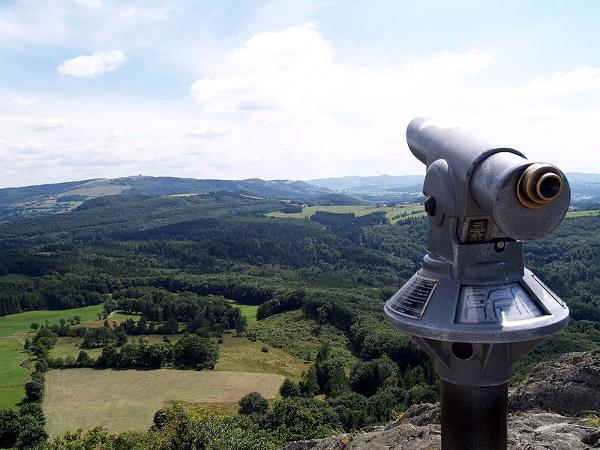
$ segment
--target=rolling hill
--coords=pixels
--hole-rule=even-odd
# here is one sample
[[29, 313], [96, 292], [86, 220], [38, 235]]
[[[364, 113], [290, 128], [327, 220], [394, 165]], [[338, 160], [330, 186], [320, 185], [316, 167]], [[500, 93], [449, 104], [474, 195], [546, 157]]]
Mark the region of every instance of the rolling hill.
[[237, 193], [255, 197], [283, 199], [311, 199], [329, 193], [328, 189], [311, 185], [302, 181], [249, 179], [243, 180], [224, 180], [163, 177], [136, 176], [110, 179], [95, 179], [53, 184], [0, 189], [0, 222], [19, 218], [65, 212], [75, 208], [85, 201], [99, 197], [113, 195], [146, 195], [155, 196], [196, 194], [221, 191]]

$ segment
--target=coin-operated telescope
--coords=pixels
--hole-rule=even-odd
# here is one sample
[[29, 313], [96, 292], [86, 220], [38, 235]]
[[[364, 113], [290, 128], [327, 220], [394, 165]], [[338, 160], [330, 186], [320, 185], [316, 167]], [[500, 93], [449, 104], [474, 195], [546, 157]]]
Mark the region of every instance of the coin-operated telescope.
[[407, 128], [407, 142], [412, 153], [427, 166], [423, 192], [426, 196], [425, 209], [429, 217], [428, 252], [424, 258], [422, 267], [384, 306], [389, 323], [410, 335], [431, 358], [442, 383], [442, 449], [447, 450], [486, 450], [507, 449], [507, 384], [511, 376], [514, 363], [539, 344], [546, 337], [565, 327], [570, 316], [566, 304], [534, 274], [524, 266], [523, 241], [541, 238], [555, 229], [563, 219], [570, 203], [570, 187], [564, 174], [552, 164], [529, 162], [520, 151], [490, 143], [461, 129], [440, 127], [418, 117]]

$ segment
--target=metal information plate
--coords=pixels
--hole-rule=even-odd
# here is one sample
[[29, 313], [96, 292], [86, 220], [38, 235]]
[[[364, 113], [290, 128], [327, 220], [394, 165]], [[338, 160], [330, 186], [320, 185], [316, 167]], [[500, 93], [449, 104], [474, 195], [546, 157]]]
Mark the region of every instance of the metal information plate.
[[544, 316], [544, 312], [536, 302], [520, 284], [516, 282], [497, 286], [472, 286], [466, 285], [461, 287], [460, 299], [456, 322], [462, 324], [491, 324], [510, 325]]
[[438, 282], [437, 280], [423, 277], [415, 275], [404, 287], [390, 299], [389, 306], [392, 310], [398, 314], [415, 319], [421, 319], [424, 313], [430, 299]]

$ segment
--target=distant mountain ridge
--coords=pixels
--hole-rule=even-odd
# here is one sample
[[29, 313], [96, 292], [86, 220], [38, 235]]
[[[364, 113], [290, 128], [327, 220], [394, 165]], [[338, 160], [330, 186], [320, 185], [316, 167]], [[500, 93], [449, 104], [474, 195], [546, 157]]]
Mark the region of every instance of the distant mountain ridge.
[[322, 187], [333, 190], [342, 190], [363, 189], [367, 188], [372, 189], [391, 190], [399, 190], [408, 188], [412, 188], [417, 185], [422, 185], [424, 179], [424, 175], [405, 175], [399, 176], [382, 175], [378, 176], [370, 176], [366, 177], [354, 176], [347, 176], [335, 178], [325, 178], [310, 180], [306, 181], [313, 185]]
[[166, 195], [188, 195], [222, 191], [239, 193], [251, 196], [279, 199], [294, 199], [307, 200], [331, 193], [328, 189], [312, 185], [303, 181], [281, 180], [264, 180], [256, 178], [241, 180], [200, 179], [165, 177], [136, 176], [132, 177], [94, 179], [62, 183], [0, 189], [0, 221], [13, 220], [19, 218], [47, 214], [66, 212], [78, 206], [84, 201], [103, 196], [124, 194], [157, 196]]
[[[359, 199], [371, 202], [391, 201], [400, 202], [422, 200], [422, 186], [424, 179], [424, 175], [406, 175], [400, 176], [382, 175], [365, 177], [355, 176], [347, 176], [335, 178], [325, 178], [308, 180], [308, 183], [328, 189], [337, 193], [341, 193], [359, 198]], [[600, 203], [600, 174], [588, 173], [575, 173], [565, 173], [571, 185], [572, 197], [572, 203], [576, 205]]]
[[[187, 178], [138, 176], [115, 178], [104, 178], [31, 186], [7, 188], [0, 189], [0, 222], [33, 216], [65, 212], [73, 209], [86, 201], [99, 197], [114, 195], [146, 195], [153, 196], [201, 194], [211, 192], [231, 192], [256, 197], [272, 199], [286, 199], [318, 204], [339, 204], [354, 205], [385, 202], [418, 202], [423, 200], [422, 187], [424, 175], [408, 175], [400, 176], [382, 175], [365, 177], [355, 176], [316, 179], [307, 181], [293, 180], [266, 180], [255, 178], [240, 180], [199, 179]], [[600, 174], [582, 173], [567, 173], [572, 192], [572, 201], [575, 206], [590, 204], [600, 204]]]

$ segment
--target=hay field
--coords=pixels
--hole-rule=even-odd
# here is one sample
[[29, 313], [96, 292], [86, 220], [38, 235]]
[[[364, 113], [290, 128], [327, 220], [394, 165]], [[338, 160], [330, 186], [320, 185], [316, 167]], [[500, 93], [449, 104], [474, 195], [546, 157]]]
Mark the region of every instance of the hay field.
[[274, 374], [216, 371], [202, 371], [162, 369], [150, 371], [120, 370], [67, 369], [63, 370], [50, 370], [46, 376], [46, 391], [43, 403], [44, 412], [47, 419], [46, 429], [51, 436], [56, 436], [79, 428], [88, 429], [98, 426], [102, 426], [113, 432], [122, 432], [128, 430], [145, 430], [151, 425], [154, 413], [168, 402], [178, 400], [197, 403], [230, 404], [237, 402], [247, 393], [255, 391], [270, 399], [276, 396], [284, 377]]

